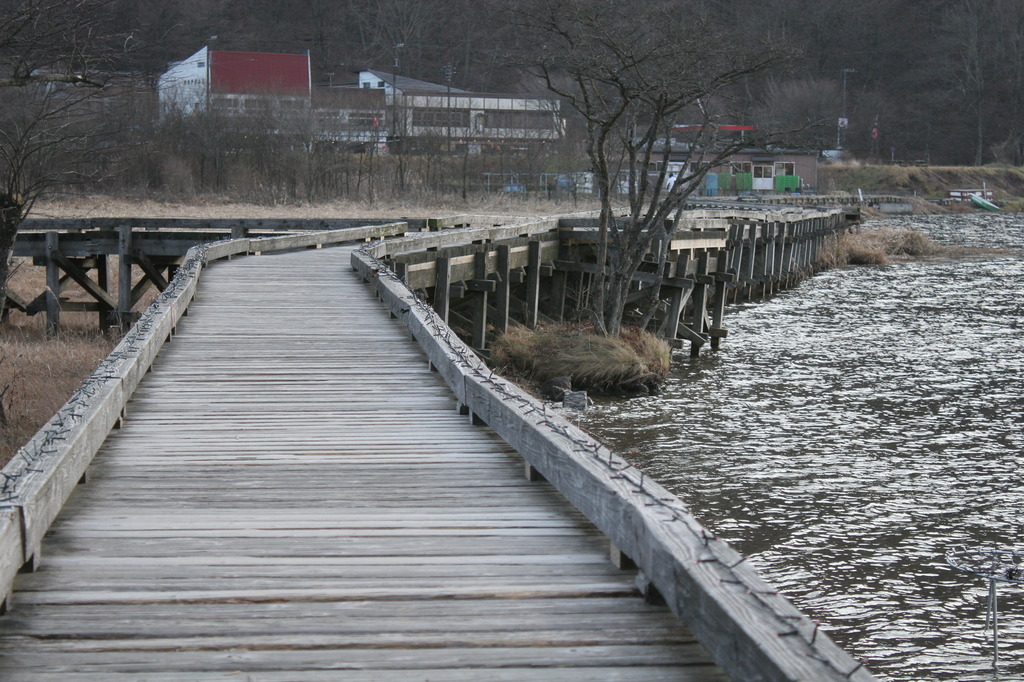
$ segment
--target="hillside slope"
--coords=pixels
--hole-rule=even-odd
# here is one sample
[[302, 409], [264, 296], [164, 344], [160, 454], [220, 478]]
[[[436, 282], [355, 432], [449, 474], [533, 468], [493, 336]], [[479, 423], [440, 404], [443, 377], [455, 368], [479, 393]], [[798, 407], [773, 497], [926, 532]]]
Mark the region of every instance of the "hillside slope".
[[906, 194], [927, 198], [941, 198], [947, 196], [948, 189], [979, 189], [983, 187], [993, 190], [997, 201], [1010, 201], [1024, 197], [1024, 168], [1005, 166], [964, 167], [942, 166], [907, 167], [883, 165], [843, 164], [824, 165], [819, 166], [819, 191], [824, 193], [835, 192], [855, 192], [859, 189], [865, 192]]

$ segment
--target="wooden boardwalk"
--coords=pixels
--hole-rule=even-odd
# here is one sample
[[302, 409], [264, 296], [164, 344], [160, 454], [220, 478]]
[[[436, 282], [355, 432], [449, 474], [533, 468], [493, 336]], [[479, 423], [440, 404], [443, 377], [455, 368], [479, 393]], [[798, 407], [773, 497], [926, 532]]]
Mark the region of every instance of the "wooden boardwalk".
[[199, 296], [133, 399], [124, 429], [112, 433], [92, 464], [88, 483], [78, 487], [43, 543], [41, 568], [18, 577], [12, 611], [0, 619], [0, 680], [721, 680], [725, 676], [667, 609], [647, 605], [633, 587], [634, 575], [609, 563], [607, 541], [549, 485], [524, 479], [522, 460], [486, 427], [471, 425], [399, 321], [392, 320], [349, 267], [349, 247], [219, 261], [204, 272]]

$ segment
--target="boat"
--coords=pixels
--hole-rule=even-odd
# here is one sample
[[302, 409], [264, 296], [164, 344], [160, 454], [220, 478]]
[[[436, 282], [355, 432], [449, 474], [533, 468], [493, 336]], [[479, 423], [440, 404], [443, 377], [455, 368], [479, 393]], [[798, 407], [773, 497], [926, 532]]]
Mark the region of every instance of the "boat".
[[976, 206], [985, 210], [992, 211], [1000, 211], [999, 207], [978, 194], [972, 193], [968, 195], [971, 202]]

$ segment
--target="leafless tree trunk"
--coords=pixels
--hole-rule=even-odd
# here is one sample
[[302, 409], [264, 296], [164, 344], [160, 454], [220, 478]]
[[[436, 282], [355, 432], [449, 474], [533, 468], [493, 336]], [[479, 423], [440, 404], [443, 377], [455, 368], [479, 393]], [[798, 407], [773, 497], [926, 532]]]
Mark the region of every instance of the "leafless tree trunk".
[[100, 169], [97, 151], [89, 144], [99, 135], [109, 133], [108, 118], [101, 109], [100, 95], [111, 91], [110, 80], [100, 74], [109, 67], [110, 37], [103, 26], [109, 0], [52, 0], [48, 2], [21, 2], [0, 4], [0, 190], [0, 307], [5, 301], [12, 253], [19, 226], [37, 197], [46, 190], [80, 181]]
[[[586, 129], [587, 153], [600, 196], [601, 209], [592, 319], [597, 331], [616, 336], [623, 326], [631, 280], [654, 243], [666, 244], [678, 226], [681, 207], [706, 174], [739, 147], [755, 142], [727, 139], [719, 134], [719, 125], [739, 114], [726, 108], [726, 94], [746, 79], [778, 63], [784, 55], [772, 45], [740, 48], [698, 3], [651, 0], [629, 4], [608, 0], [529, 0], [515, 6], [512, 20], [518, 29], [517, 63], [529, 70], [582, 117]], [[683, 171], [670, 188], [667, 184], [668, 154], [674, 151], [685, 154]], [[673, 145], [674, 127], [684, 115], [699, 124], [684, 143]], [[615, 192], [624, 183], [628, 200], [628, 216], [620, 221], [614, 220]]]
[[947, 9], [944, 16], [943, 30], [950, 63], [945, 77], [958, 94], [960, 107], [969, 113], [973, 122], [974, 154], [974, 165], [979, 166], [984, 163], [985, 122], [985, 102], [988, 92], [986, 56], [989, 44], [986, 11], [988, 4], [982, 0], [962, 0]]

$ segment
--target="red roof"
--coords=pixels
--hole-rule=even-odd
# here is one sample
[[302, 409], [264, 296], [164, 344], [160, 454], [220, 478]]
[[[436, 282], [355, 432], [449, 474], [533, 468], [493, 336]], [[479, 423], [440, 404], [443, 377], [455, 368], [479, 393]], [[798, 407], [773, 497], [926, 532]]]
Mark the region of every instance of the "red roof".
[[210, 51], [210, 92], [235, 94], [254, 93], [266, 93], [296, 95], [309, 95], [310, 89], [309, 54], [283, 54], [248, 52]]

